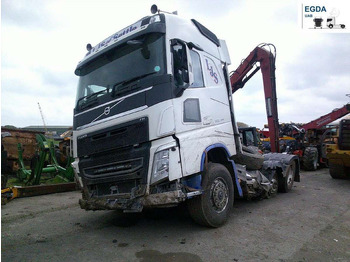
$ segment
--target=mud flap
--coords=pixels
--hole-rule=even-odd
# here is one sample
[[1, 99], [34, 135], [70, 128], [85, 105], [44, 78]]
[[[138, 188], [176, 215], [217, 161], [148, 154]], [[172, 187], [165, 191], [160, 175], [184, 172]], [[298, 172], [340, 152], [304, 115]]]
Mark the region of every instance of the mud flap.
[[286, 175], [285, 171], [286, 171], [289, 166], [293, 163], [293, 160], [296, 164], [294, 181], [296, 182], [300, 182], [300, 164], [299, 157], [295, 155], [276, 153], [267, 153], [269, 154], [264, 154], [264, 160], [263, 165], [262, 172], [269, 170], [276, 170], [277, 168], [281, 168], [283, 176], [285, 177]]

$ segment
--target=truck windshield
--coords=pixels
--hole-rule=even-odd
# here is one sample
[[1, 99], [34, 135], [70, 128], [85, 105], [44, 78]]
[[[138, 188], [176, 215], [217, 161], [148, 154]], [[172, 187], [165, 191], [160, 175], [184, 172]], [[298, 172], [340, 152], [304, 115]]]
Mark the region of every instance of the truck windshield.
[[76, 74], [80, 76], [78, 86], [76, 100], [76, 107], [82, 109], [96, 104], [99, 97], [111, 97], [111, 94], [118, 94], [117, 88], [137, 80], [166, 73], [165, 67], [164, 34], [152, 33], [126, 42], [126, 43], [111, 50], [99, 56], [95, 59], [76, 71]]

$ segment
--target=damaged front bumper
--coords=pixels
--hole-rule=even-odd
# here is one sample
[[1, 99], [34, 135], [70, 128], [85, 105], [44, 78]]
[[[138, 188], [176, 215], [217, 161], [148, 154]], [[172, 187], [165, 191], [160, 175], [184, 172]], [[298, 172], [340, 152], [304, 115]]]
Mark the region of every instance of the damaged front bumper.
[[146, 196], [131, 198], [126, 198], [114, 196], [107, 196], [95, 198], [85, 199], [80, 199], [79, 203], [82, 209], [89, 210], [112, 210], [121, 209], [125, 212], [141, 212], [144, 207], [167, 207], [176, 205], [184, 201], [188, 196], [180, 190], [174, 190], [176, 191], [164, 192], [160, 193], [152, 194]]

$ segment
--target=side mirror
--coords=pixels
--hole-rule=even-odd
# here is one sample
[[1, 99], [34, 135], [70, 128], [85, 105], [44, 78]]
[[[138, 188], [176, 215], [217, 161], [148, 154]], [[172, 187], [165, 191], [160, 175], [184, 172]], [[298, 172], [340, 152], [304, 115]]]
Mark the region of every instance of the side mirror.
[[192, 61], [191, 59], [190, 50], [184, 41], [176, 39], [175, 39], [171, 41], [171, 42], [173, 57], [173, 68], [175, 83], [178, 87], [184, 90], [193, 84], [194, 80], [193, 73]]

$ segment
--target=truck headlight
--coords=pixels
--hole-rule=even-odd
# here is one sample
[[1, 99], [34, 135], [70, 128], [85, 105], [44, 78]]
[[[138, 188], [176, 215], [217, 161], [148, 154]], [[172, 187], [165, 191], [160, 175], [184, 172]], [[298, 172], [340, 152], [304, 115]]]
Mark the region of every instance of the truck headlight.
[[152, 175], [151, 180], [151, 184], [152, 184], [165, 178], [168, 177], [169, 173], [169, 149], [165, 149], [167, 150], [158, 151], [160, 152], [155, 153], [153, 162]]
[[75, 180], [76, 178], [76, 183], [78, 184], [80, 189], [83, 188], [82, 178], [80, 177], [78, 164], [79, 160], [77, 159], [75, 159], [75, 161], [71, 163], [72, 169], [73, 167], [74, 174]]

